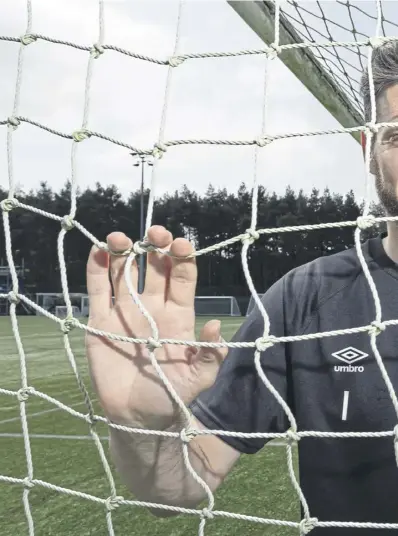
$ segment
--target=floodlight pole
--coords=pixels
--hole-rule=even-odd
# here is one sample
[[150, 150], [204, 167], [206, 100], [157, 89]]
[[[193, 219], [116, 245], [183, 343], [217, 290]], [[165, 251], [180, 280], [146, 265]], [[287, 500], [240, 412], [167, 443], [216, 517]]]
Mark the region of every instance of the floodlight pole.
[[[145, 230], [144, 209], [144, 178], [145, 164], [153, 166], [151, 159], [147, 155], [139, 154], [132, 152], [131, 155], [137, 158], [137, 159], [133, 165], [137, 167], [141, 166], [141, 177], [140, 200], [140, 240], [142, 241], [144, 237]], [[139, 274], [138, 289], [138, 293], [142, 293], [144, 288], [144, 271], [145, 267], [144, 260], [144, 255], [140, 255], [139, 264]]]

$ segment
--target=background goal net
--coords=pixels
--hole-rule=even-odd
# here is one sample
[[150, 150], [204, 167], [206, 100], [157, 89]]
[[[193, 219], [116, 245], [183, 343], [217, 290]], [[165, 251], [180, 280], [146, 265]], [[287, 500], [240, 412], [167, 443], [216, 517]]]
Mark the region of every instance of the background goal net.
[[235, 316], [241, 316], [241, 312], [236, 298], [232, 296], [196, 296], [194, 306], [196, 315]]
[[[56, 306], [55, 310], [55, 314], [58, 318], [62, 319], [66, 319], [69, 313], [68, 307], [66, 306]], [[74, 319], [80, 316], [81, 316], [80, 309], [76, 306], [72, 306], [72, 310], [71, 311]]]
[[[184, 51], [181, 33], [190, 2], [179, 2], [174, 46], [170, 53], [157, 57], [115, 45], [106, 38], [106, 1], [99, 0], [96, 4], [97, 36], [88, 44], [42, 32], [40, 17], [46, 17], [45, 3], [28, 0], [9, 3], [11, 11], [24, 9], [26, 25], [10, 33], [0, 30], [0, 64], [6, 62], [11, 50], [18, 49], [12, 105], [0, 121], [7, 164], [7, 195], [1, 202], [6, 260], [10, 271], [11, 289], [0, 294], [0, 300], [9, 301], [8, 334], [12, 333], [19, 362], [19, 378], [2, 387], [7, 370], [5, 361], [0, 360], [4, 373], [0, 382], [1, 410], [14, 403], [18, 406], [18, 429], [7, 433], [0, 440], [22, 431], [23, 459], [12, 472], [0, 471], [0, 485], [20, 487], [24, 525], [17, 528], [18, 533], [35, 536], [40, 501], [32, 499], [36, 491], [60, 494], [71, 499], [101, 506], [105, 510], [98, 533], [126, 534], [126, 525], [117, 530], [115, 509], [119, 506], [140, 508], [149, 506], [133, 499], [124, 498], [119, 494], [108, 458], [103, 433], [111, 424], [95, 410], [96, 403], [80, 372], [83, 366], [82, 347], [73, 343], [76, 332], [86, 333], [90, 328], [76, 317], [78, 305], [74, 305], [68, 285], [68, 264], [65, 252], [68, 232], [83, 233], [89, 242], [106, 249], [102, 236], [96, 236], [96, 230], [83, 227], [76, 216], [79, 181], [79, 156], [92, 141], [112, 145], [115, 164], [125, 151], [154, 158], [145, 228], [156, 222], [154, 214], [158, 192], [159, 169], [184, 147], [210, 146], [219, 151], [227, 148], [252, 150], [249, 170], [252, 206], [248, 230], [239, 236], [229, 236], [197, 251], [199, 256], [231, 246], [241, 246], [242, 270], [254, 304], [259, 308], [264, 322], [262, 338], [241, 343], [253, 349], [253, 357], [257, 372], [283, 408], [291, 427], [283, 434], [262, 434], [267, 438], [286, 441], [286, 463], [292, 491], [305, 512], [302, 520], [293, 520], [263, 517], [216, 508], [215, 497], [197, 474], [193, 475], [206, 491], [207, 500], [204, 508], [188, 509], [155, 504], [151, 507], [173, 510], [197, 518], [198, 534], [202, 536], [215, 517], [240, 523], [255, 523], [308, 533], [314, 527], [374, 527], [372, 523], [351, 523], [338, 520], [319, 521], [312, 517], [295, 471], [293, 448], [296, 441], [304, 436], [341, 438], [342, 434], [299, 430], [294, 415], [264, 375], [259, 361], [267, 346], [280, 342], [270, 331], [268, 315], [254, 286], [248, 264], [248, 255], [253, 244], [264, 236], [343, 227], [352, 228], [358, 255], [374, 300], [376, 313], [372, 325], [357, 328], [369, 334], [374, 355], [395, 408], [398, 402], [377, 346], [376, 336], [379, 330], [398, 321], [383, 322], [378, 294], [360, 248], [362, 230], [394, 218], [370, 217], [369, 175], [370, 143], [367, 144], [365, 163], [367, 197], [362, 216], [358, 220], [329, 222], [313, 226], [309, 225], [266, 227], [258, 226], [257, 210], [260, 153], [265, 155], [276, 144], [299, 138], [350, 134], [358, 141], [362, 133], [370, 142], [378, 127], [375, 121], [374, 97], [371, 123], [365, 124], [358, 94], [358, 80], [363, 67], [370, 64], [373, 51], [383, 40], [395, 39], [398, 16], [395, 2], [279, 2], [229, 1], [228, 5], [262, 40], [261, 47], [232, 50]], [[168, 137], [166, 128], [175, 80], [188, 65], [254, 56], [262, 57], [264, 70], [263, 104], [257, 131], [237, 138]], [[146, 145], [137, 144], [133, 134], [125, 137], [98, 129], [90, 109], [91, 90], [102, 61], [112, 54], [112, 61], [130, 61], [129, 69], [142, 62], [151, 69], [164, 69], [165, 89], [161, 110], [158, 136]], [[86, 63], [82, 79], [85, 84], [80, 118], [72, 130], [64, 127], [56, 122], [45, 124], [33, 117], [24, 115], [20, 97], [23, 91], [35, 91], [29, 85], [29, 54], [33, 47], [53, 47], [70, 50], [74, 62], [83, 57]], [[44, 403], [82, 425], [88, 434], [95, 453], [88, 462], [100, 464], [106, 483], [100, 490], [87, 490], [83, 480], [65, 477], [65, 481], [44, 479], [35, 470], [43, 458], [34, 450], [33, 441], [40, 435], [29, 412], [36, 402], [42, 410]], [[46, 133], [49, 147], [53, 138], [60, 138], [69, 144], [70, 209], [60, 216], [21, 202], [18, 197], [19, 167], [14, 155], [20, 134], [29, 131], [30, 141], [35, 151], [35, 132]], [[16, 267], [11, 215], [14, 211], [31, 217], [37, 227], [43, 218], [50, 218], [59, 228], [56, 242], [63, 304], [50, 297], [36, 303], [20, 290]], [[273, 83], [273, 68], [280, 60], [288, 67], [334, 117], [339, 124], [336, 128], [293, 132], [287, 123], [283, 132], [274, 133], [267, 128], [267, 94]], [[38, 388], [30, 369], [33, 359], [26, 353], [21, 319], [15, 314], [18, 302], [22, 302], [60, 327], [65, 359], [57, 365], [72, 371], [79, 400], [66, 398], [67, 393], [58, 392], [49, 381], [44, 388]], [[196, 299], [197, 314], [238, 314], [239, 309], [233, 297], [217, 298]], [[189, 471], [194, 473], [189, 461], [188, 441], [202, 432], [191, 428], [190, 413], [176, 393], [167, 387], [186, 417], [186, 425], [181, 432], [168, 434], [181, 440], [182, 451]], [[137, 292], [129, 283], [131, 297], [150, 320], [150, 314], [144, 310]], [[155, 352], [151, 351], [151, 359], [162, 381], [167, 385], [165, 374], [157, 365]], [[60, 95], [59, 107], [63, 105], [63, 100], [73, 88], [64, 87]], [[201, 345], [195, 341], [175, 340], [173, 345]], [[133, 433], [165, 434], [156, 430], [129, 430]], [[42, 357], [46, 350], [42, 340], [35, 355]], [[151, 338], [161, 345], [166, 344], [152, 329]], [[128, 257], [126, 271], [137, 254], [134, 250]], [[74, 521], [72, 508], [66, 522], [69, 528]], [[152, 39], [149, 25], [139, 29]], [[397, 528], [390, 524], [377, 524], [377, 528]], [[115, 118], [115, 124], [121, 128], [124, 118]], [[83, 10], [83, 2], [73, 4], [74, 9]], [[219, 435], [234, 435], [234, 431], [218, 431]], [[124, 341], [131, 343], [142, 342], [125, 336]], [[101, 332], [104, 337], [112, 338], [116, 334]], [[130, 525], [135, 523], [131, 515], [125, 519]], [[211, 19], [212, 2], [206, 5]], [[317, 333], [307, 337], [322, 337], [328, 335]], [[71, 2], [62, 4], [65, 9], [71, 9]], [[147, 246], [144, 241], [140, 246], [142, 254]], [[6, 17], [1, 17], [0, 25], [3, 29]], [[84, 15], [76, 19], [84, 25]], [[363, 437], [360, 433], [352, 433], [351, 437]], [[79, 526], [75, 526], [74, 534], [80, 534]], [[305, 340], [303, 335], [290, 340]], [[392, 429], [389, 433], [393, 444], [394, 433]], [[52, 378], [60, 371], [53, 370]], [[145, 79], [136, 82], [145, 85]]]
[[[254, 297], [252, 296], [250, 299], [248, 307], [246, 312], [246, 316], [249, 316], [252, 312], [256, 306], [256, 301]], [[258, 294], [258, 298], [261, 300], [264, 295], [265, 294]]]

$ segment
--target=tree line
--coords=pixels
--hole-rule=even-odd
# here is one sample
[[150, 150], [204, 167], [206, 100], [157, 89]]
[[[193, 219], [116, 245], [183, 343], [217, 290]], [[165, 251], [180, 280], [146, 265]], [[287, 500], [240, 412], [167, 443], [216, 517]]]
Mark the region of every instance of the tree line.
[[[166, 226], [175, 236], [184, 236], [193, 242], [197, 251], [245, 232], [251, 226], [252, 192], [243, 183], [235, 194], [210, 185], [204, 195], [200, 195], [185, 185], [179, 190], [156, 199], [152, 223]], [[288, 271], [320, 256], [333, 254], [353, 246], [354, 242], [354, 226], [298, 232], [264, 234], [249, 248], [248, 263], [256, 290], [262, 293]], [[61, 292], [60, 273], [57, 252], [57, 239], [60, 229], [60, 222], [17, 207], [10, 212], [13, 252], [16, 264], [25, 263], [24, 293]], [[343, 196], [326, 189], [322, 192], [316, 189], [308, 194], [288, 188], [280, 196], [260, 186], [258, 194], [258, 228], [269, 228], [355, 220], [361, 213], [363, 207], [356, 200], [352, 190]], [[76, 219], [99, 240], [104, 240], [109, 232], [120, 230], [135, 240], [139, 239], [140, 191], [133, 191], [126, 200], [115, 185], [103, 186], [96, 184], [95, 188], [88, 188], [78, 193]], [[230, 295], [240, 298], [244, 309], [250, 294], [243, 273], [241, 255], [242, 243], [237, 243], [197, 257], [198, 273], [197, 296]], [[65, 237], [65, 257], [68, 270], [68, 284], [71, 292], [86, 292], [85, 278], [86, 262], [92, 242], [74, 227]], [[70, 186], [68, 182], [60, 191], [54, 191], [48, 183], [43, 182], [36, 190], [18, 192], [17, 197], [20, 202], [59, 216], [68, 215], [70, 204]], [[0, 222], [0, 263], [5, 266], [6, 260], [3, 221]], [[7, 198], [7, 190], [0, 188], [0, 200]], [[366, 237], [381, 231], [379, 227], [367, 232]], [[374, 205], [371, 213], [380, 214], [380, 206]], [[150, 191], [144, 192], [146, 208]]]

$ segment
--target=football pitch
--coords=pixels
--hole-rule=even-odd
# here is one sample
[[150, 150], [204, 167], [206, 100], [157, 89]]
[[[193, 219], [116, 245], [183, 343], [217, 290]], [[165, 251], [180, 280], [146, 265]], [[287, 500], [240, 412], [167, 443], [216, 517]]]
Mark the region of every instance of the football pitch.
[[[38, 397], [30, 396], [26, 404], [26, 409], [35, 479], [70, 490], [82, 492], [104, 499], [110, 495], [110, 487], [95, 445], [90, 435], [87, 423]], [[286, 465], [286, 449], [279, 445], [269, 445], [256, 455], [243, 456], [215, 495], [215, 509], [238, 514], [289, 521], [299, 521], [298, 499], [291, 484]], [[63, 347], [62, 334], [58, 325], [43, 317], [19, 317], [19, 328], [26, 355], [28, 385], [52, 397], [83, 414], [87, 411]], [[106, 512], [103, 504], [50, 489], [36, 484], [29, 492], [29, 502], [34, 524], [34, 536], [105, 536], [109, 534], [106, 521]], [[142, 507], [121, 505], [111, 513], [115, 536], [193, 536], [198, 534], [199, 516], [185, 514], [165, 519], [156, 518]], [[27, 464], [20, 417], [19, 404], [16, 397], [0, 394], [0, 475], [4, 477], [23, 478], [27, 477]], [[0, 481], [0, 536], [28, 536], [29, 531], [23, 503], [23, 488], [22, 484]], [[298, 534], [299, 529], [215, 516], [206, 523], [205, 536], [278, 535]], [[21, 375], [18, 355], [9, 317], [0, 317], [0, 388], [17, 391], [20, 387]], [[84, 332], [75, 328], [70, 334], [71, 345], [82, 377], [94, 402], [96, 414], [102, 415], [90, 383], [84, 352]], [[106, 425], [100, 422], [96, 427], [114, 475], [118, 495], [130, 500], [135, 498], [121, 483], [109, 457]], [[223, 336], [227, 340], [233, 335], [243, 318], [221, 318]], [[200, 317], [197, 324], [197, 332], [208, 318]]]

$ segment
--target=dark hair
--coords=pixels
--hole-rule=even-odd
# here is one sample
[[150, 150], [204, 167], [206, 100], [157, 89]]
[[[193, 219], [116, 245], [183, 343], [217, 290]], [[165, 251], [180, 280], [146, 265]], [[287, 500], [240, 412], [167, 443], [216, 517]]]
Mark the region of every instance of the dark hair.
[[[372, 69], [376, 102], [386, 89], [398, 83], [398, 41], [393, 41], [385, 42], [373, 49], [372, 56]], [[360, 90], [363, 100], [365, 120], [367, 122], [371, 120], [371, 104], [370, 89], [368, 73], [367, 67], [362, 74], [360, 85]]]

